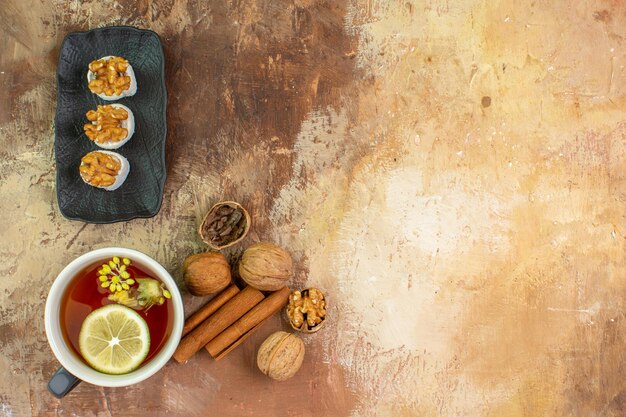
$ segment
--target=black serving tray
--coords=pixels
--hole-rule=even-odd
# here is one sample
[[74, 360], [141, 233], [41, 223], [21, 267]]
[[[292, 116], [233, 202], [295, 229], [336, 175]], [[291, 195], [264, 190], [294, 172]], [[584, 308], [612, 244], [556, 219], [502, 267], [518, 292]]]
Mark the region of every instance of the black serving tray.
[[[62, 43], [57, 71], [58, 92], [55, 125], [55, 150], [57, 177], [57, 195], [60, 211], [66, 218], [92, 223], [112, 223], [140, 217], [151, 217], [158, 213], [162, 202], [166, 171], [165, 161], [166, 123], [166, 102], [167, 98], [164, 76], [164, 57], [161, 42], [156, 33], [131, 27], [106, 27], [83, 32], [74, 32], [67, 35]], [[82, 156], [91, 151], [100, 149], [83, 133], [83, 126], [87, 121], [85, 115], [88, 110], [96, 108], [98, 104], [106, 104], [120, 103], [130, 108], [134, 114], [136, 126], [133, 137], [122, 147], [113, 151], [127, 158], [130, 164], [130, 174], [118, 190], [108, 191], [90, 186], [82, 181], [78, 169]], [[102, 100], [88, 89], [86, 76], [89, 62], [107, 55], [121, 56], [127, 59], [134, 69], [138, 87], [135, 95], [114, 101]]]

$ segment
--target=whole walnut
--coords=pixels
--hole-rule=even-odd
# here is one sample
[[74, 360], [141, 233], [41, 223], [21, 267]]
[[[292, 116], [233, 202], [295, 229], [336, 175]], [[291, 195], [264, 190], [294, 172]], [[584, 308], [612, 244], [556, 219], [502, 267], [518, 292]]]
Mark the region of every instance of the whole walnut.
[[212, 294], [220, 291], [227, 287], [231, 281], [231, 271], [229, 263], [221, 253], [215, 252], [208, 252], [189, 256], [183, 263], [184, 280], [187, 287], [191, 294], [201, 296]]
[[239, 273], [243, 280], [249, 285], [260, 290], [267, 291], [275, 291], [285, 286], [287, 280], [292, 276], [292, 260], [290, 254], [281, 248], [270, 243], [256, 243], [247, 248], [244, 252], [239, 265]]
[[272, 334], [263, 342], [259, 348], [257, 356], [257, 364], [261, 372], [273, 379], [280, 381], [286, 380], [294, 376], [301, 367], [304, 357], [305, 350], [303, 341], [299, 337], [294, 334], [279, 331]]

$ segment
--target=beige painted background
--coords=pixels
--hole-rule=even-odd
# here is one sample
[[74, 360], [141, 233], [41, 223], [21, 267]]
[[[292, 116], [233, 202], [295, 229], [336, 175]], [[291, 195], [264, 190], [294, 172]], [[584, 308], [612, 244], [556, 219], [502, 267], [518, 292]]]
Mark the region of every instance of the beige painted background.
[[[0, 371], [0, 415], [31, 415], [416, 416], [626, 416], [626, 5], [623, 1], [377, 0], [271, 2], [258, 0], [216, 2], [167, 0], [113, 1], [4, 0], [0, 9]], [[46, 342], [42, 312], [49, 283], [70, 259], [96, 246], [123, 245], [145, 251], [164, 264], [181, 283], [179, 264], [186, 255], [204, 249], [194, 230], [210, 204], [222, 198], [236, 198], [251, 210], [255, 222], [249, 241], [270, 240], [289, 248], [298, 264], [293, 286], [319, 286], [329, 294], [331, 319], [324, 331], [305, 339], [308, 353], [302, 370], [292, 381], [280, 384], [265, 379], [254, 367], [255, 350], [266, 334], [286, 326], [278, 317], [225, 360], [215, 363], [203, 352], [183, 367], [172, 363], [145, 384], [123, 389], [103, 389], [83, 384], [62, 402], [47, 394], [44, 384], [58, 366]], [[63, 219], [56, 205], [53, 122], [56, 99], [55, 71], [60, 44], [65, 33], [112, 24], [127, 24], [154, 29], [161, 35], [166, 53], [169, 100], [168, 175], [163, 206], [156, 218], [111, 225], [88, 225]], [[203, 302], [185, 294], [188, 314]], [[242, 248], [227, 253], [235, 261]]]

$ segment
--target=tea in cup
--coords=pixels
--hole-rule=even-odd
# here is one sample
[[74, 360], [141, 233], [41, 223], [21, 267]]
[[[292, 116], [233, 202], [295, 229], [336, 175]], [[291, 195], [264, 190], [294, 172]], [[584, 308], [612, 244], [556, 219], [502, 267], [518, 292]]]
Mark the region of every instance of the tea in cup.
[[51, 287], [46, 304], [45, 317], [46, 332], [52, 350], [63, 367], [53, 376], [48, 385], [49, 390], [60, 399], [82, 380], [100, 386], [125, 386], [139, 382], [151, 376], [164, 366], [172, 355], [180, 340], [184, 319], [182, 299], [175, 282], [169, 273], [152, 258], [135, 250], [123, 248], [105, 248], [92, 251], [81, 256], [69, 264], [58, 276]]

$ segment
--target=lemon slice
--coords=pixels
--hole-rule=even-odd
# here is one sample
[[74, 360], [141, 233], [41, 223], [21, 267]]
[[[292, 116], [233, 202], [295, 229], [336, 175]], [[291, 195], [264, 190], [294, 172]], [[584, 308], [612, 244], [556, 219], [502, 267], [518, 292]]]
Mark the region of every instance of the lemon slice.
[[122, 374], [130, 372], [138, 368], [147, 356], [150, 346], [150, 336], [148, 326], [144, 319], [135, 311], [128, 307], [117, 304], [111, 304], [97, 309], [88, 315], [82, 324], [79, 336], [79, 349], [82, 356], [94, 369], [107, 374]]

